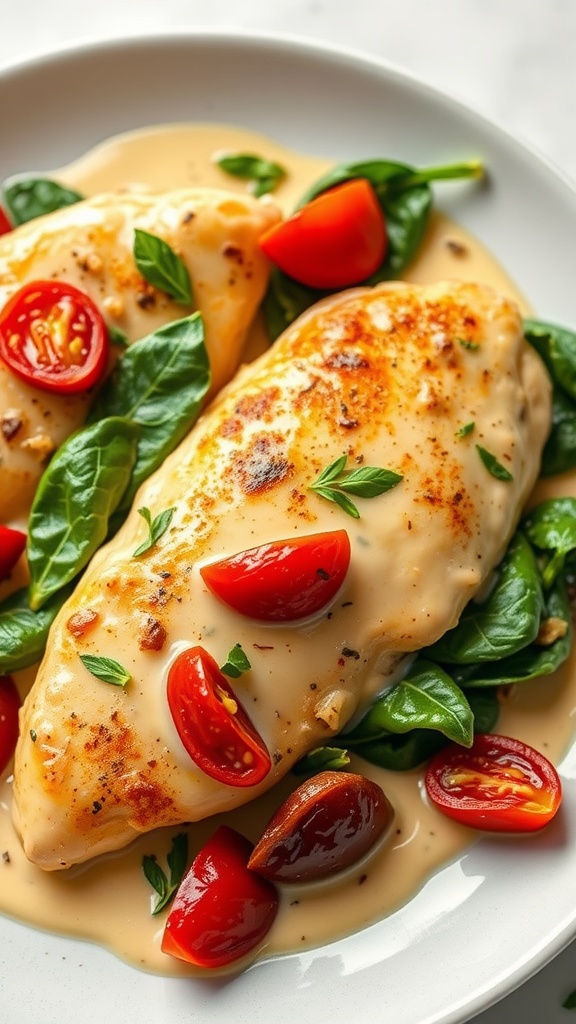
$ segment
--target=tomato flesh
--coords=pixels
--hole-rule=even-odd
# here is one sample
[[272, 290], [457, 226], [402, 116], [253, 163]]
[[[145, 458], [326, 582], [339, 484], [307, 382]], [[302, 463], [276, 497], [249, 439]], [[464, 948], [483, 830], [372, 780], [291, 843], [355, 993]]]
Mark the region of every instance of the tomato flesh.
[[257, 785], [266, 777], [271, 767], [270, 755], [263, 741], [215, 660], [201, 646], [184, 650], [175, 660], [168, 673], [167, 698], [171, 714], [180, 738], [192, 761], [208, 776], [227, 785], [245, 787]]
[[201, 567], [200, 573], [209, 590], [224, 603], [243, 615], [265, 622], [289, 622], [315, 614], [327, 605], [336, 595], [343, 583], [349, 567], [351, 554], [349, 537], [345, 529], [272, 542], [239, 553]]
[[177, 958], [204, 968], [223, 967], [244, 957], [259, 945], [272, 925], [278, 909], [278, 895], [275, 886], [248, 869], [247, 864], [253, 846], [246, 838], [227, 826], [221, 826], [196, 857], [178, 889], [167, 920], [161, 944], [162, 951]]
[[454, 744], [442, 750], [432, 758], [425, 776], [426, 791], [433, 803], [446, 815], [470, 827], [491, 831], [524, 832], [534, 831], [543, 827], [554, 817], [561, 803], [562, 791], [560, 780], [555, 768], [545, 756], [528, 745], [510, 737], [491, 734], [478, 734], [470, 750]]
[[0, 207], [0, 236], [8, 233], [12, 231], [13, 229], [12, 225], [9, 220], [8, 217], [2, 207]]
[[0, 676], [0, 775], [2, 774], [12, 758], [18, 737], [18, 714], [21, 703], [18, 691], [11, 676]]
[[73, 286], [58, 281], [36, 281], [26, 285], [15, 293], [0, 312], [0, 356], [10, 369], [28, 384], [43, 390], [63, 394], [81, 393], [87, 390], [99, 380], [106, 368], [108, 357], [108, 336], [106, 326], [98, 309], [88, 296]]
[[0, 580], [7, 579], [18, 561], [25, 548], [27, 538], [25, 532], [8, 527], [4, 525], [0, 525]]
[[359, 178], [337, 186], [316, 197], [286, 220], [265, 232], [260, 240], [261, 247], [268, 256], [282, 271], [302, 284], [319, 289], [335, 289], [344, 288], [364, 281], [382, 265], [387, 249], [387, 233], [384, 215], [373, 188], [366, 179]]

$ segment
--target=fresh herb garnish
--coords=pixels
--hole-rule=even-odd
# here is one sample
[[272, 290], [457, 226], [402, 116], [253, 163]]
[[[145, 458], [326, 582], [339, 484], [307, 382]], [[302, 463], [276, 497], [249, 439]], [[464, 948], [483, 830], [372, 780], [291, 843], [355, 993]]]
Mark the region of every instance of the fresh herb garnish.
[[381, 495], [396, 486], [404, 477], [390, 470], [376, 467], [362, 467], [352, 470], [346, 470], [345, 466], [348, 458], [345, 453], [324, 469], [314, 483], [310, 485], [309, 489], [318, 495], [337, 504], [349, 515], [355, 518], [359, 518], [360, 514], [355, 504], [349, 499], [348, 494], [352, 494], [359, 497], [372, 498]]
[[463, 438], [471, 434], [475, 427], [475, 421], [470, 421], [462, 426], [456, 433], [456, 438]]
[[237, 643], [230, 651], [225, 664], [221, 667], [221, 671], [226, 675], [232, 678], [238, 678], [243, 673], [247, 671], [251, 668], [251, 664], [240, 643]]
[[224, 155], [215, 159], [215, 163], [224, 171], [231, 175], [250, 182], [250, 191], [257, 197], [271, 192], [286, 175], [285, 169], [279, 164], [253, 154], [242, 153]]
[[164, 291], [180, 304], [190, 306], [193, 302], [193, 296], [189, 273], [183, 261], [165, 241], [157, 236], [140, 229], [135, 229], [134, 250], [134, 258], [138, 269], [144, 278], [151, 284]]
[[103, 656], [81, 654], [80, 659], [88, 671], [97, 678], [107, 683], [124, 688], [131, 679], [131, 675], [120, 663], [113, 659]]
[[133, 557], [137, 557], [148, 551], [152, 548], [168, 529], [175, 511], [175, 507], [171, 507], [161, 512], [152, 520], [149, 508], [144, 506], [137, 510], [147, 524], [149, 529], [149, 534], [147, 538], [133, 553]]
[[480, 445], [476, 445], [476, 448], [484, 465], [491, 475], [502, 481], [509, 482], [513, 480], [513, 476], [498, 460], [493, 454]]
[[462, 348], [473, 351], [477, 351], [480, 347], [478, 343], [468, 339], [463, 338], [459, 338], [458, 342]]
[[180, 833], [172, 839], [171, 849], [167, 855], [167, 861], [170, 872], [169, 879], [158, 863], [155, 856], [145, 855], [142, 861], [142, 868], [146, 878], [158, 896], [152, 910], [152, 916], [157, 915], [169, 904], [182, 880], [186, 868], [188, 857], [188, 836], [184, 833]]
[[129, 343], [127, 334], [118, 327], [109, 325], [107, 328], [110, 344], [118, 348], [126, 348]]
[[2, 200], [15, 227], [43, 215], [76, 203], [85, 197], [78, 192], [65, 187], [50, 179], [41, 177], [31, 177], [27, 175], [16, 175], [9, 178], [3, 183], [1, 191]]
[[343, 770], [347, 768], [350, 763], [350, 758], [346, 749], [338, 747], [324, 746], [316, 748], [309, 752], [294, 765], [292, 770], [297, 776], [306, 775], [313, 775], [325, 770], [334, 771]]

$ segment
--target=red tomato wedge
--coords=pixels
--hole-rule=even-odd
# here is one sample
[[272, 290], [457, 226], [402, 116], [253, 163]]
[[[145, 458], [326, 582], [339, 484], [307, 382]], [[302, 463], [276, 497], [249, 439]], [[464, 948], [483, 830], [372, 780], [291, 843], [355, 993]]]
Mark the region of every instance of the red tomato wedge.
[[359, 178], [334, 187], [313, 199], [289, 218], [265, 232], [260, 240], [261, 247], [268, 256], [282, 271], [302, 284], [319, 289], [339, 289], [360, 283], [376, 271], [383, 262], [387, 248], [387, 233], [384, 214], [371, 185], [366, 179]]
[[257, 785], [266, 777], [271, 767], [270, 755], [262, 739], [235, 694], [227, 678], [220, 670], [214, 658], [198, 645], [184, 651], [175, 659], [168, 673], [167, 698], [171, 714], [182, 743], [193, 762], [209, 777], [230, 786], [245, 787]]
[[278, 909], [278, 895], [275, 886], [248, 869], [247, 864], [253, 846], [246, 838], [227, 826], [222, 826], [198, 854], [179, 887], [167, 920], [161, 946], [163, 952], [203, 968], [223, 967], [244, 957], [259, 945], [272, 925]]
[[13, 229], [11, 224], [4, 210], [0, 206], [0, 236], [4, 234], [9, 233]]
[[85, 392], [98, 381], [106, 369], [108, 357], [108, 336], [105, 323], [98, 309], [87, 295], [71, 285], [55, 281], [36, 281], [26, 285], [15, 293], [0, 312], [0, 356], [13, 372], [31, 386], [47, 391], [64, 394]]
[[209, 590], [224, 603], [243, 615], [265, 622], [289, 622], [315, 614], [331, 601], [342, 586], [349, 567], [351, 554], [349, 537], [345, 529], [272, 542], [249, 549], [202, 567], [200, 573]]
[[0, 775], [4, 772], [13, 755], [18, 736], [18, 714], [21, 703], [18, 691], [11, 676], [0, 676]]
[[4, 525], [0, 525], [0, 580], [7, 578], [10, 574], [18, 561], [26, 546], [27, 537], [25, 533], [19, 530], [8, 527]]
[[560, 807], [562, 792], [561, 783], [555, 768], [546, 757], [528, 745], [510, 737], [492, 734], [478, 734], [469, 750], [454, 743], [436, 754], [429, 763], [425, 778], [426, 791], [431, 800], [444, 814], [472, 828], [503, 832], [528, 832], [542, 829], [554, 816]]

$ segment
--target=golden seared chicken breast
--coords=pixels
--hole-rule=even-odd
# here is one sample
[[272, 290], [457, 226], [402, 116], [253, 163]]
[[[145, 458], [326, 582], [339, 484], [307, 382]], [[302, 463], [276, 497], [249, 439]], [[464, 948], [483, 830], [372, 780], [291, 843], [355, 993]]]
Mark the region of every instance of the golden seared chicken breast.
[[[195, 307], [202, 313], [211, 368], [213, 394], [230, 378], [239, 364], [247, 333], [265, 291], [269, 266], [257, 243], [260, 235], [280, 218], [273, 203], [211, 189], [183, 189], [160, 194], [126, 193], [100, 195], [32, 221], [0, 237], [0, 309], [23, 284], [39, 280], [59, 280], [78, 287], [93, 299], [110, 327], [121, 329], [131, 343], [191, 311], [148, 283], [137, 270], [133, 255], [135, 227], [165, 240], [186, 264], [191, 280]], [[91, 395], [54, 395], [26, 385], [0, 361], [0, 522], [25, 515], [47, 458], [84, 419]]]
[[[544, 367], [524, 339], [516, 306], [487, 288], [470, 284], [385, 285], [338, 295], [308, 311], [255, 364], [243, 369], [158, 472], [144, 485], [122, 530], [96, 557], [55, 623], [37, 680], [25, 705], [15, 764], [15, 814], [28, 857], [45, 869], [57, 869], [123, 846], [142, 830], [198, 819], [242, 804], [276, 782], [309, 749], [328, 740], [389, 680], [403, 654], [428, 645], [452, 626], [502, 555], [535, 480], [550, 419], [550, 388]], [[355, 499], [357, 519], [310, 485], [339, 457], [347, 468], [374, 467], [396, 474], [387, 493]], [[169, 529], [144, 555], [133, 556], [147, 532], [137, 509], [145, 505], [154, 517], [169, 507], [176, 508]], [[124, 688], [109, 684], [85, 666], [85, 655], [115, 659], [131, 679]], [[239, 643], [251, 666], [225, 685], [219, 670]], [[505, 481], [490, 474], [476, 447], [487, 449], [507, 471]], [[229, 738], [245, 727], [244, 715], [253, 730], [243, 748]], [[222, 779], [213, 769], [220, 754], [226, 765]], [[460, 437], [462, 425], [474, 422], [474, 432]], [[301, 541], [299, 568], [290, 561]]]

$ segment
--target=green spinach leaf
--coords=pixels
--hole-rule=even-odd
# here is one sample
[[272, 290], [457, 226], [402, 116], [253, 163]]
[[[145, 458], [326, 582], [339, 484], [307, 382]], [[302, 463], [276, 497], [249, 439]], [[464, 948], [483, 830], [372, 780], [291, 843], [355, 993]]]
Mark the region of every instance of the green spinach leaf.
[[531, 547], [521, 533], [517, 532], [511, 541], [505, 556], [498, 569], [496, 582], [485, 600], [468, 602], [457, 626], [449, 631], [427, 650], [425, 656], [444, 664], [455, 665], [498, 660], [514, 653], [533, 641], [538, 633], [543, 605], [543, 596], [535, 556]]
[[195, 314], [167, 325], [128, 348], [119, 360], [114, 371], [104, 384], [95, 401], [89, 419], [93, 423], [105, 417], [123, 415], [137, 423], [140, 428], [136, 462], [130, 483], [121, 502], [116, 520], [126, 513], [140, 484], [158, 467], [188, 432], [197, 417], [210, 383], [210, 373], [201, 315]]
[[552, 419], [551, 430], [543, 450], [540, 473], [545, 477], [565, 472], [576, 467], [576, 403], [555, 384], [553, 384], [552, 405]]
[[292, 769], [293, 773], [299, 776], [307, 776], [316, 774], [322, 771], [336, 771], [346, 769], [350, 762], [350, 758], [346, 750], [340, 747], [322, 746], [312, 750], [297, 762]]
[[533, 319], [526, 319], [524, 323], [524, 334], [527, 340], [538, 352], [548, 369], [552, 380], [571, 398], [576, 400], [576, 332], [557, 325]]
[[64, 587], [48, 600], [39, 611], [31, 611], [28, 588], [24, 588], [12, 594], [0, 604], [0, 674], [12, 673], [33, 665], [40, 661], [43, 655], [49, 630], [58, 612], [71, 591], [71, 587]]
[[78, 574], [107, 536], [110, 516], [116, 508], [128, 484], [136, 456], [138, 429], [134, 423], [120, 417], [109, 417], [81, 429], [67, 439], [55, 455], [42, 477], [32, 507], [29, 523], [27, 555], [30, 572], [30, 603], [33, 610], [41, 608], [50, 597]]
[[67, 188], [52, 180], [44, 177], [26, 175], [15, 175], [5, 180], [2, 186], [2, 200], [15, 227], [45, 214], [49, 213], [82, 200], [84, 196], [75, 190]]
[[542, 570], [542, 576], [545, 587], [550, 587], [564, 568], [566, 557], [570, 552], [576, 549], [576, 499], [568, 497], [543, 501], [528, 513], [523, 522], [522, 528], [532, 545], [542, 551], [549, 553], [549, 560]]
[[356, 727], [342, 737], [348, 747], [355, 750], [368, 740], [374, 740], [388, 733], [405, 733], [417, 728], [423, 728], [439, 731], [449, 739], [465, 746], [471, 746], [473, 737], [473, 715], [468, 702], [462, 691], [439, 665], [417, 658], [404, 678], [389, 689], [376, 700]]

